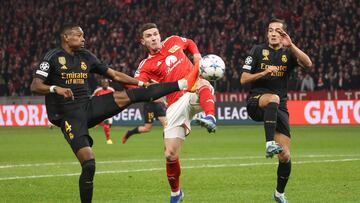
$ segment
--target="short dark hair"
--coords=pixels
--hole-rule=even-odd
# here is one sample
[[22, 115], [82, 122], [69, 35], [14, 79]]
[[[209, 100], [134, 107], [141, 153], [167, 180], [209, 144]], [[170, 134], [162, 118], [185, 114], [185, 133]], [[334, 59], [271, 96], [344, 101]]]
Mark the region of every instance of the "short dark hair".
[[283, 25], [283, 30], [286, 31], [287, 25], [285, 21], [286, 20], [284, 20], [277, 18], [273, 17], [275, 18], [270, 19], [269, 23], [267, 24], [270, 25], [272, 23], [277, 23], [275, 22], [279, 23], [282, 23]]
[[62, 39], [62, 35], [67, 31], [72, 29], [76, 27], [80, 27], [79, 24], [71, 22], [72, 23], [67, 23], [63, 24], [59, 31], [59, 35], [60, 39]]
[[143, 35], [143, 32], [149, 29], [155, 28], [158, 29], [157, 25], [154, 23], [146, 23], [142, 25], [139, 30], [139, 35], [141, 39]]

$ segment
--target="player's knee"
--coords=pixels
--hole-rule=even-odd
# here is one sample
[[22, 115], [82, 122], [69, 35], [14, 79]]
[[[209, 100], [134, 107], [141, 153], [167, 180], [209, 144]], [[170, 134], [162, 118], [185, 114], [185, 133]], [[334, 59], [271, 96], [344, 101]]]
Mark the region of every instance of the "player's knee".
[[152, 125], [145, 125], [144, 128], [145, 132], [150, 132], [152, 128]]
[[166, 149], [165, 152], [165, 157], [167, 161], [173, 161], [178, 159], [178, 156], [175, 150], [171, 149]]
[[269, 98], [269, 102], [268, 100], [269, 104], [271, 102], [278, 103], [279, 105], [280, 101], [280, 97], [278, 95], [274, 94], [272, 94]]
[[214, 89], [210, 82], [204, 79], [200, 79], [199, 81], [198, 79], [198, 85], [197, 83], [198, 87], [198, 88], [199, 93], [202, 89], [207, 88], [211, 91], [212, 94], [214, 94]]
[[290, 156], [290, 152], [288, 151], [283, 151], [283, 152], [279, 154], [279, 161], [282, 163], [287, 163], [289, 162], [291, 157]]
[[96, 167], [95, 166], [95, 160], [93, 159], [89, 159], [91, 160], [88, 160], [83, 163], [82, 164], [82, 174], [88, 179], [92, 179], [94, 176]]
[[121, 107], [125, 106], [130, 104], [131, 102], [129, 97], [125, 91], [117, 91], [112, 95], [114, 95], [114, 99], [118, 106]]

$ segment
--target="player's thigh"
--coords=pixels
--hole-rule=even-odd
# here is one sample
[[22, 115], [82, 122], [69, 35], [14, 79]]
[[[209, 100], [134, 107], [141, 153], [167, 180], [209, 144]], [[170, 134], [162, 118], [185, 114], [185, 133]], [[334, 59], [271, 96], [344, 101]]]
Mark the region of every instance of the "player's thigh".
[[252, 95], [247, 99], [246, 103], [247, 101], [246, 109], [247, 107], [247, 112], [251, 119], [255, 121], [263, 121], [264, 111], [263, 109], [259, 107], [259, 99], [261, 95]]
[[183, 144], [184, 140], [180, 138], [166, 138], [164, 139], [165, 151], [165, 157], [168, 158], [178, 158], [179, 155]]
[[290, 138], [291, 138], [290, 126], [289, 121], [289, 114], [287, 110], [287, 109], [280, 107], [279, 108], [277, 112], [277, 116], [276, 131]]
[[165, 129], [164, 130], [164, 138], [179, 138], [184, 140], [186, 136], [190, 133], [191, 129], [191, 125], [190, 124], [192, 117], [192, 111], [193, 107], [191, 103], [191, 101], [195, 101], [196, 98], [198, 98], [197, 94], [193, 93], [186, 93], [177, 101], [168, 108], [166, 112], [167, 125]]
[[84, 108], [79, 107], [78, 109], [71, 111], [67, 112], [62, 120], [60, 127], [64, 137], [71, 147], [74, 153], [76, 154], [79, 150], [80, 149], [84, 147], [91, 147], [93, 143], [92, 139], [89, 135], [88, 127], [87, 124], [86, 109]]
[[120, 108], [116, 103], [114, 100], [114, 97], [112, 93], [108, 93], [110, 94], [99, 95], [101, 96], [92, 97], [87, 107], [87, 112], [88, 124], [89, 128], [93, 127], [103, 121], [114, 116], [115, 115], [121, 112], [126, 107]]
[[159, 118], [160, 117], [165, 117], [166, 115], [166, 107], [164, 103], [156, 102], [158, 103], [155, 103], [154, 109], [155, 117]]
[[81, 164], [86, 161], [92, 159], [94, 159], [94, 154], [91, 147], [84, 147], [80, 149], [76, 152], [76, 156]]
[[264, 109], [264, 108], [268, 107], [267, 106], [270, 102], [274, 102], [279, 104], [280, 103], [280, 99], [278, 95], [274, 94], [265, 93], [267, 94], [262, 94], [259, 99], [259, 104], [260, 108]]
[[163, 127], [165, 128], [167, 125], [167, 121], [166, 116], [160, 116], [162, 117], [158, 117], [158, 119]]

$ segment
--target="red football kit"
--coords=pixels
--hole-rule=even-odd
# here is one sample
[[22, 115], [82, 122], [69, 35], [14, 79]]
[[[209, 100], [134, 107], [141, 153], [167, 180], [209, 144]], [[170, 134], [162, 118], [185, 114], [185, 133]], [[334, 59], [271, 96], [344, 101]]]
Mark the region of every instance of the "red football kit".
[[[162, 42], [162, 47], [158, 53], [154, 54], [150, 54], [146, 59], [142, 60], [136, 72], [134, 77], [139, 80], [146, 82], [153, 80], [157, 82], [173, 82], [179, 80], [183, 78], [192, 70], [193, 66], [192, 62], [188, 58], [185, 54], [183, 50], [188, 50], [192, 55], [200, 53], [196, 45], [192, 40], [184, 38], [177, 36], [171, 36]], [[167, 95], [167, 102], [169, 106], [178, 100], [186, 91], [178, 91], [171, 94]]]
[[[140, 63], [134, 77], [140, 81], [147, 82], [154, 80], [159, 83], [164, 82], [173, 82], [181, 79], [191, 72], [194, 66], [185, 54], [184, 50], [189, 51], [192, 55], [200, 53], [196, 45], [192, 40], [176, 36], [171, 36], [162, 42], [162, 47], [159, 52], [150, 55]], [[212, 87], [205, 85], [197, 89], [197, 93], [200, 99], [200, 105], [207, 115], [214, 115], [215, 113], [214, 96], [212, 92]], [[179, 159], [174, 160], [166, 160], [166, 168], [168, 180], [172, 192], [179, 192], [180, 187], [179, 182], [181, 171]], [[164, 129], [164, 136], [166, 139], [167, 132], [166, 130], [177, 126], [172, 126], [176, 121], [178, 116], [181, 119], [183, 115], [181, 113], [185, 111], [179, 108], [177, 113], [169, 113], [167, 110], [167, 118], [174, 121], [170, 122], [168, 126]], [[177, 101], [187, 92], [183, 91], [177, 91], [166, 96], [169, 109], [172, 104], [176, 105], [179, 103], [173, 104]]]
[[96, 89], [93, 94], [94, 96], [98, 96], [114, 92], [116, 91], [111, 87], [106, 88], [108, 89], [102, 89], [104, 88], [100, 87]]

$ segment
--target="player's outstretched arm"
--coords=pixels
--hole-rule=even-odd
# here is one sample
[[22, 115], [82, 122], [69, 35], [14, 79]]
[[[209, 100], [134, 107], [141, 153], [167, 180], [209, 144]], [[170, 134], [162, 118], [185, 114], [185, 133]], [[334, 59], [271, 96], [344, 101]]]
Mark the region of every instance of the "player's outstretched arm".
[[201, 60], [202, 58], [201, 54], [199, 53], [197, 53], [193, 55], [193, 59], [194, 63], [195, 64]]
[[135, 85], [143, 87], [146, 87], [148, 84], [138, 80], [123, 73], [118, 71], [116, 71], [110, 68], [109, 67], [106, 73], [106, 76], [115, 81], [124, 84], [131, 85]]
[[64, 88], [57, 86], [53, 85], [51, 86], [44, 84], [44, 80], [43, 80], [39, 78], [34, 78], [31, 84], [31, 91], [37, 93], [42, 94], [55, 93], [59, 95], [61, 95], [66, 99], [74, 99], [73, 92], [68, 88]]
[[309, 56], [295, 45], [292, 41], [289, 35], [282, 29], [279, 28], [275, 30], [280, 34], [282, 42], [282, 43], [285, 47], [289, 47], [298, 60], [298, 61], [303, 67], [310, 68], [312, 67], [312, 63]]
[[297, 58], [298, 60], [298, 62], [302, 67], [307, 68], [311, 68], [312, 66], [312, 61], [311, 61], [309, 56], [300, 49], [294, 44], [293, 43], [290, 49], [291, 49], [291, 50]]
[[241, 84], [245, 84], [250, 83], [263, 77], [269, 74], [269, 73], [273, 73], [277, 72], [277, 67], [275, 66], [269, 66], [268, 68], [261, 72], [252, 74], [252, 73], [243, 72], [241, 75], [240, 82]]

